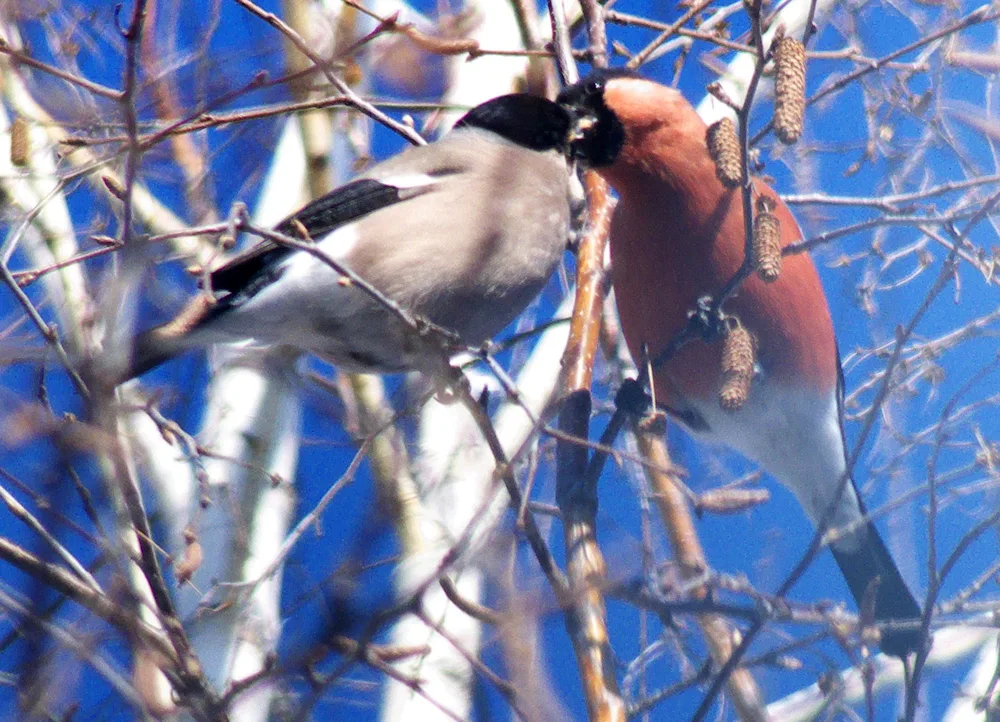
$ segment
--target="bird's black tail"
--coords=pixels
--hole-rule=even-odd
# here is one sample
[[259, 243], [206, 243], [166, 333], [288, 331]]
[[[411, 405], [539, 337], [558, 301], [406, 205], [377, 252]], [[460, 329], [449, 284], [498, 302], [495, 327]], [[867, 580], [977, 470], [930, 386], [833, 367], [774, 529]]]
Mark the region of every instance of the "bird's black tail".
[[183, 352], [187, 347], [179, 344], [177, 339], [164, 338], [160, 327], [156, 327], [138, 335], [132, 343], [128, 358], [111, 361], [104, 355], [82, 360], [77, 363], [77, 369], [89, 388], [110, 390], [158, 366]]
[[[880, 622], [918, 621], [921, 616], [921, 609], [902, 577], [892, 557], [874, 525], [869, 521], [859, 537], [863, 535], [863, 541], [858, 549], [851, 551], [831, 547], [835, 558], [859, 607], [872, 581], [877, 577], [880, 581], [876, 594], [874, 614], [875, 621]], [[902, 658], [920, 647], [921, 637], [919, 629], [914, 627], [906, 629], [884, 629], [880, 646], [885, 653]]]
[[188, 347], [183, 342], [183, 336], [172, 336], [164, 332], [164, 328], [170, 324], [168, 323], [141, 333], [134, 339], [130, 363], [123, 375], [125, 380], [137, 377], [175, 357], [184, 351]]
[[112, 388], [141, 375], [192, 348], [203, 345], [196, 336], [203, 326], [216, 317], [223, 304], [218, 304], [199, 294], [173, 320], [140, 333], [132, 342], [129, 357], [124, 364], [118, 365], [92, 361], [82, 365], [81, 371], [86, 375], [88, 384], [95, 383], [105, 387]]

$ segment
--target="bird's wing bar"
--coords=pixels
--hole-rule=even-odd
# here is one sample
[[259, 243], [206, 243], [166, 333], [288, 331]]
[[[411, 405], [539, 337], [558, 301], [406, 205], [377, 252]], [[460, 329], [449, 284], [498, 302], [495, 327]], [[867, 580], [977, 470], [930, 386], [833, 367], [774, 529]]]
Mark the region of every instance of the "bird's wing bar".
[[[393, 184], [390, 179], [383, 181], [366, 178], [353, 181], [313, 201], [277, 225], [276, 232], [294, 236], [299, 236], [296, 221], [304, 227], [310, 237], [317, 240], [336, 228], [376, 211], [428, 191], [434, 180], [428, 176], [425, 185]], [[265, 240], [237, 256], [211, 274], [212, 289], [236, 294], [246, 289], [261, 274], [292, 253], [294, 249]]]

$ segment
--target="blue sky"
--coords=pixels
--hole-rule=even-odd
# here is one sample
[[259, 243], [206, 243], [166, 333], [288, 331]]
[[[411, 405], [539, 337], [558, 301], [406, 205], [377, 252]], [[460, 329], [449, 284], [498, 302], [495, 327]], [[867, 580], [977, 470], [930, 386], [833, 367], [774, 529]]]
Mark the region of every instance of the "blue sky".
[[[806, 139], [793, 149], [777, 148], [771, 136], [760, 145], [766, 173], [782, 193], [822, 192], [832, 196], [889, 195], [997, 172], [989, 141], [947, 113], [959, 107], [985, 113], [985, 99], [996, 93], [988, 77], [943, 62], [943, 45], [918, 70], [891, 68], [858, 81], [808, 111]], [[322, 535], [306, 534], [286, 564], [281, 655], [290, 660], [336, 623], [392, 602], [391, 559], [398, 549], [389, 527], [375, 509], [367, 468], [325, 514]], [[995, 357], [995, 323], [933, 359], [942, 373], [914, 380], [912, 394], [893, 397], [865, 449], [858, 478], [870, 509], [925, 481], [932, 448], [918, 433], [934, 426], [946, 406], [982, 402], [952, 427], [937, 461], [939, 473], [971, 464], [978, 438], [997, 439], [1000, 430], [990, 397], [998, 387], [996, 372], [966, 386]], [[912, 223], [842, 237], [813, 253], [830, 300], [850, 393], [886, 363], [857, 353], [888, 341], [917, 312], [947, 252], [935, 241], [927, 242], [928, 269], [895, 288], [920, 262], [915, 251], [886, 268], [873, 243], [889, 254], [923, 239]], [[177, 57], [176, 86], [183, 104], [241, 87], [262, 69], [278, 77], [283, 53], [278, 35], [231, 3], [221, 3], [219, 27], [209, 40], [208, 62], [186, 62], [186, 54], [204, 40], [205, 10], [192, 6], [179, 18], [170, 57]], [[777, 587], [810, 539], [811, 527], [790, 495], [766, 479], [772, 501], [738, 516], [705, 516], [697, 522], [709, 560], [720, 573], [746, 576], [763, 591]], [[906, 18], [891, 4], [858, 3], [822, 29], [812, 47], [829, 51], [858, 43], [868, 57], [879, 58], [977, 6], [964, 2], [959, 10], [921, 4], [906, 8], [917, 20]], [[253, 206], [278, 132], [278, 121], [266, 119], [205, 133], [212, 169], [209, 198], [223, 217], [236, 199]], [[310, 509], [325, 491], [331, 469], [346, 469], [354, 450], [340, 422], [341, 407], [328, 396], [312, 390], [303, 395], [303, 444], [295, 483], [299, 512]], [[611, 467], [601, 481], [600, 538], [614, 581], [641, 575], [642, 512], [635, 472]], [[66, 500], [60, 511], [75, 522], [88, 525], [51, 441], [43, 439], [0, 448], [1, 484], [16, 490], [15, 478], [45, 498]], [[963, 262], [954, 281], [934, 300], [913, 341], [939, 338], [998, 308], [996, 286]], [[938, 531], [939, 558], [947, 555], [968, 528], [991, 512], [996, 500], [985, 469], [972, 468], [944, 495]], [[919, 599], [927, 583], [925, 494], [879, 523]], [[163, 410], [188, 430], [198, 430], [207, 372], [202, 358], [191, 355], [149, 375], [146, 383], [172, 388]], [[111, 4], [81, 3], [91, 28], [79, 56], [80, 73], [115, 88], [121, 76], [120, 44], [114, 36]], [[554, 611], [543, 618], [543, 657], [560, 701], [577, 720], [585, 717], [576, 667], [561, 616]], [[753, 470], [735, 455], [698, 445], [674, 428], [669, 437], [676, 460], [688, 469], [691, 486], [700, 492]], [[824, 642], [820, 654], [803, 652], [801, 671], [763, 670], [759, 678], [769, 699], [813, 682], [827, 664], [842, 668], [848, 661], [835, 644]], [[352, 681], [324, 696], [318, 712], [375, 720], [378, 692], [362, 685], [378, 678], [361, 669]], [[117, 697], [95, 671], [84, 666], [74, 681], [83, 719], [129, 719]], [[143, 305], [143, 323], [164, 318], [194, 286], [175, 263], [160, 267]], [[844, 600], [849, 596], [830, 554], [823, 553], [791, 594], [795, 601]], [[878, 216], [878, 210], [863, 207], [796, 205], [806, 237]], [[177, 173], [163, 162], [166, 148], [149, 154], [143, 175], [159, 198], [190, 222]], [[610, 634], [617, 657], [624, 666], [639, 653], [639, 613], [622, 603], [608, 605]], [[80, 232], [116, 232], [114, 220], [84, 185], [73, 184], [67, 199]], [[996, 538], [987, 533], [970, 549], [942, 589], [946, 599], [982, 572], [996, 556]], [[366, 566], [347, 615], [334, 607], [323, 585], [348, 557]], [[37, 397], [37, 366], [18, 363], [0, 371], [0, 392], [10, 403]], [[961, 666], [950, 672], [930, 671], [927, 719], [939, 718], [964, 670]], [[695, 102], [715, 75], [698, 61], [699, 44], [679, 77], [679, 87]], [[64, 376], [55, 369], [46, 376], [48, 396], [55, 410], [80, 414], [81, 406]], [[695, 708], [702, 692], [695, 688], [656, 706], [651, 719], [681, 719]], [[810, 62], [809, 89], [815, 92], [828, 77], [856, 66], [845, 60], [820, 59]], [[622, 1], [615, 9], [670, 22], [678, 13], [665, 3]], [[49, 50], [52, 26], [38, 20], [25, 26], [37, 57], [56, 60]], [[0, 511], [0, 534], [37, 552], [41, 545], [4, 511]], [[961, 32], [958, 48], [984, 51], [994, 42], [993, 25]], [[677, 680], [676, 658], [668, 656], [651, 665], [648, 683], [652, 689]], [[97, 628], [85, 622], [111, 658], [122, 663], [128, 653], [124, 640]], [[30, 578], [2, 565], [4, 585], [52, 601]], [[87, 563], [97, 556], [94, 544], [62, 525], [60, 538]], [[69, 456], [99, 504], [105, 502], [89, 459], [80, 452]], [[649, 30], [613, 27], [610, 35], [635, 51], [654, 36]], [[403, 140], [381, 127], [374, 133], [373, 154], [381, 158], [402, 148]], [[56, 117], [75, 117], [54, 80], [38, 80], [53, 91], [44, 100]], [[241, 97], [230, 109], [288, 98], [285, 88], [273, 87]], [[968, 238], [988, 254], [1000, 245], [990, 224], [981, 222]], [[0, 672], [11, 672], [31, 651], [20, 643], [0, 652]], [[946, 211], [962, 196], [955, 191], [926, 202], [917, 212]], [[9, 292], [0, 291], [0, 319], [9, 324], [21, 312]], [[505, 714], [497, 691], [482, 683], [482, 704], [498, 717]], [[669, 561], [667, 545], [655, 519], [651, 520], [655, 561]], [[651, 77], [670, 82], [673, 54], [644, 69]], [[869, 139], [866, 109], [877, 140], [874, 155], [853, 172]], [[0, 685], [0, 718], [15, 714], [11, 690]], [[526, 585], [539, 586], [537, 569], [525, 554], [520, 561]], [[936, 95], [930, 111], [916, 112], [913, 101], [929, 89]], [[499, 668], [502, 655], [490, 636], [483, 659]], [[539, 479], [539, 495], [551, 498], [553, 479], [548, 467]], [[543, 296], [544, 309], [558, 301], [560, 291], [555, 281]], [[770, 117], [765, 103], [751, 119], [756, 130]], [[890, 719], [892, 699], [882, 699], [878, 719]], [[376, 85], [375, 94], [401, 98], [399, 89]], [[857, 287], [876, 282], [867, 306]], [[781, 640], [777, 633], [762, 636], [760, 651]], [[861, 426], [854, 420], [846, 427], [852, 444]], [[915, 437], [918, 445], [898, 459], [898, 450]], [[31, 344], [39, 339], [22, 329], [15, 338]], [[613, 392], [600, 383], [594, 393], [608, 401]], [[976, 600], [996, 597], [990, 582]], [[870, 389], [858, 397], [862, 409], [873, 397]], [[555, 533], [552, 544], [561, 560], [561, 536]], [[592, 431], [598, 435], [606, 419], [598, 417]], [[649, 619], [651, 636], [659, 631], [658, 621]], [[104, 262], [95, 262], [92, 273], [108, 269]], [[995, 182], [971, 206], [996, 190]], [[901, 173], [920, 150], [914, 168]], [[913, 63], [917, 52], [899, 59]]]

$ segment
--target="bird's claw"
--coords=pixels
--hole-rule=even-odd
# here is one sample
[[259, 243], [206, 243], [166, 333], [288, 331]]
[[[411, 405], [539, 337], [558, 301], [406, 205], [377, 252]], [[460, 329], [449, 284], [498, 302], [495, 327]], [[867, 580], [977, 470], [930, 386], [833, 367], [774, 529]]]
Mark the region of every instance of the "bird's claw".
[[651, 400], [640, 383], [635, 379], [624, 379], [615, 397], [615, 407], [631, 415], [641, 418], [651, 410]]
[[688, 312], [689, 328], [695, 335], [700, 337], [707, 342], [712, 342], [723, 336], [728, 329], [727, 324], [727, 318], [720, 308], [716, 307], [714, 297], [706, 295], [699, 298], [696, 303], [696, 308]]

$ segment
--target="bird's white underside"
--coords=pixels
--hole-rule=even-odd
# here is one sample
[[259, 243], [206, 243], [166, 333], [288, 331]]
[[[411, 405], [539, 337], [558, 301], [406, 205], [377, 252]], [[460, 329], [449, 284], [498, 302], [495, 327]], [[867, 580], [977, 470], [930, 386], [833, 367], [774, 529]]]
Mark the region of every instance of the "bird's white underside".
[[[750, 397], [740, 410], [733, 412], [724, 411], [715, 399], [699, 402], [689, 400], [689, 404], [700, 413], [710, 427], [710, 431], [696, 435], [708, 441], [729, 446], [760, 465], [794, 493], [814, 524], [818, 523], [832, 502], [846, 468], [845, 454], [839, 421], [836, 389], [825, 393], [805, 388], [790, 388], [768, 383], [761, 373], [755, 377]], [[829, 526], [836, 528], [858, 521], [861, 513], [854, 485], [848, 482]], [[856, 533], [845, 535], [834, 543], [840, 550], [853, 551], [863, 539], [863, 526]]]

